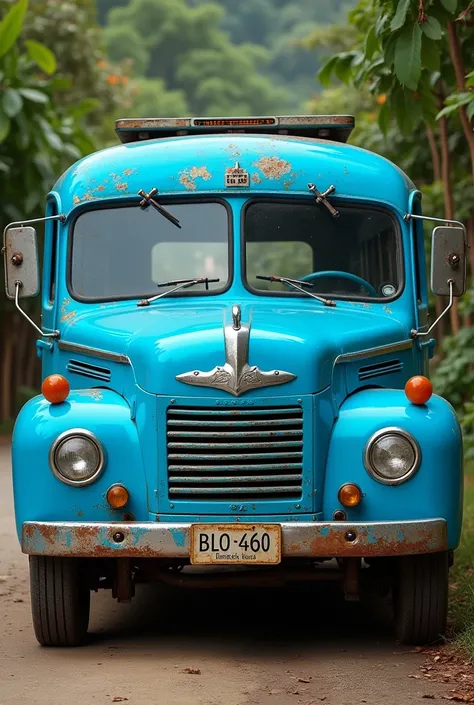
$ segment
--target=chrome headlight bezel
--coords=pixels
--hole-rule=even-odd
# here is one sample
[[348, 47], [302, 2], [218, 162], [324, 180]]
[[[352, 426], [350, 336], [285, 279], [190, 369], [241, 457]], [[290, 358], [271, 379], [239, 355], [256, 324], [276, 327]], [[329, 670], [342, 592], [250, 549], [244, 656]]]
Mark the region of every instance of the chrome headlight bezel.
[[[367, 471], [373, 479], [382, 484], [394, 486], [402, 484], [409, 480], [418, 470], [421, 462], [421, 450], [419, 445], [415, 438], [404, 429], [397, 427], [386, 427], [378, 431], [370, 437], [365, 447], [364, 454], [364, 464]], [[409, 470], [405, 474], [398, 478], [390, 478], [382, 476], [374, 465], [372, 457], [372, 452], [375, 446], [380, 439], [388, 435], [397, 435], [409, 442], [412, 447], [414, 455], [414, 460]]]
[[[49, 456], [49, 462], [50, 468], [54, 476], [62, 482], [70, 486], [79, 487], [91, 484], [97, 480], [103, 470], [105, 462], [105, 455], [101, 444], [97, 437], [89, 430], [81, 428], [74, 428], [66, 431], [59, 435], [53, 443], [50, 449]], [[61, 445], [66, 441], [77, 437], [85, 439], [96, 447], [99, 458], [99, 463], [93, 474], [88, 478], [80, 480], [73, 480], [65, 476], [60, 470], [56, 463], [56, 454]]]

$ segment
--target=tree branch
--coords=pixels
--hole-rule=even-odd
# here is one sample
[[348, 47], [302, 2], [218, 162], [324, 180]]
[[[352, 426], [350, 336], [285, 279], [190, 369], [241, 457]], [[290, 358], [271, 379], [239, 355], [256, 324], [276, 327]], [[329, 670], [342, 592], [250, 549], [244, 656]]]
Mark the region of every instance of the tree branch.
[[[449, 22], [447, 26], [450, 55], [455, 73], [457, 88], [460, 93], [466, 90], [465, 79], [465, 70], [464, 61], [462, 55], [460, 42], [456, 26], [454, 22]], [[474, 134], [465, 106], [460, 106], [458, 110], [464, 134], [469, 146], [471, 161], [471, 166], [473, 181], [474, 183]]]

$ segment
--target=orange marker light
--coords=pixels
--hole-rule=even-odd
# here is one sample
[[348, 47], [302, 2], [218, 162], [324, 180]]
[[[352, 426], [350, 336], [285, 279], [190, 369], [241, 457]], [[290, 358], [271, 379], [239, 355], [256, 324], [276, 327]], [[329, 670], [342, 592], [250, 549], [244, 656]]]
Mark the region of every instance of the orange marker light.
[[412, 377], [408, 380], [405, 386], [405, 393], [410, 402], [417, 405], [425, 404], [430, 398], [433, 392], [433, 388], [429, 379], [421, 375]]
[[42, 384], [41, 391], [46, 400], [53, 404], [58, 404], [64, 401], [68, 397], [70, 390], [70, 386], [68, 380], [60, 374], [54, 374], [45, 378]]
[[339, 501], [343, 506], [348, 507], [355, 507], [361, 502], [362, 498], [362, 492], [358, 486], [352, 483], [347, 483], [341, 487], [338, 493], [338, 497]]
[[114, 508], [121, 508], [125, 506], [129, 500], [129, 492], [124, 486], [119, 484], [115, 484], [110, 487], [107, 492], [106, 497], [109, 504]]

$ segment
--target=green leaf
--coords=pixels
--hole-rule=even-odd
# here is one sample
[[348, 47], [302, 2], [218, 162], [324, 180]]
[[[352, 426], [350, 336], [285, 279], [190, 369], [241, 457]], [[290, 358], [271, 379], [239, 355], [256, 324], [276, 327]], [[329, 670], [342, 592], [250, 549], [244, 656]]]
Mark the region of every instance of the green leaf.
[[26, 88], [21, 88], [17, 90], [24, 98], [30, 101], [37, 103], [45, 104], [49, 102], [49, 98], [47, 94], [38, 90], [34, 89]]
[[474, 114], [474, 98], [468, 105], [466, 110], [468, 119], [470, 120], [473, 118]]
[[10, 131], [10, 127], [11, 125], [10, 120], [6, 114], [0, 111], [0, 143], [4, 141], [8, 135]]
[[369, 60], [371, 60], [374, 54], [378, 47], [378, 41], [375, 30], [375, 27], [371, 27], [367, 36], [365, 44], [365, 57]]
[[392, 100], [392, 104], [397, 122], [401, 131], [405, 135], [410, 135], [420, 122], [422, 117], [420, 100], [415, 100], [412, 93], [401, 87], [397, 87], [397, 90], [393, 92]]
[[426, 21], [421, 24], [421, 28], [424, 34], [429, 38], [436, 41], [442, 38], [442, 29], [440, 23], [435, 17], [429, 16]]
[[338, 54], [330, 58], [318, 72], [317, 76], [322, 85], [326, 87], [330, 85], [331, 78], [333, 71], [335, 65], [338, 60]]
[[421, 46], [422, 32], [419, 24], [416, 22], [410, 26], [405, 26], [398, 37], [395, 48], [395, 54], [394, 65], [396, 75], [400, 83], [413, 90], [416, 89], [421, 73]]
[[431, 41], [427, 41], [425, 37], [423, 37], [421, 52], [421, 58], [422, 66], [432, 72], [440, 70], [440, 50], [438, 46]]
[[384, 14], [386, 15], [380, 15], [377, 20], [375, 26], [375, 32], [377, 37], [381, 35], [383, 32], [385, 28], [386, 24], [388, 20], [388, 15]]
[[19, 0], [16, 4], [11, 7], [0, 23], [0, 58], [6, 54], [14, 45], [21, 31], [28, 4], [28, 0]]
[[387, 66], [392, 66], [394, 62], [395, 52], [395, 47], [397, 39], [397, 35], [391, 34], [384, 46], [384, 56], [385, 62]]
[[457, 8], [457, 0], [441, 0], [441, 3], [447, 11], [451, 13], [455, 13]]
[[51, 50], [41, 43], [33, 40], [26, 40], [25, 43], [29, 56], [37, 65], [41, 70], [49, 75], [53, 74], [56, 70], [57, 64], [55, 55]]
[[407, 15], [408, 10], [410, 5], [410, 0], [399, 0], [398, 5], [390, 26], [392, 32], [396, 31], [402, 27], [405, 23]]
[[458, 107], [459, 107], [457, 103], [453, 105], [449, 105], [443, 108], [438, 114], [436, 118], [438, 120], [443, 116], [448, 115], [453, 112], [457, 111]]
[[21, 96], [19, 92], [12, 88], [7, 88], [2, 96], [1, 101], [4, 113], [10, 118], [15, 117], [21, 110], [23, 106], [23, 101]]
[[353, 53], [342, 56], [341, 54], [334, 67], [334, 73], [339, 80], [344, 83], [348, 83], [352, 73], [352, 69]]
[[382, 132], [386, 137], [388, 130], [389, 126], [391, 117], [390, 109], [387, 101], [382, 106], [379, 112], [378, 117], [378, 123]]

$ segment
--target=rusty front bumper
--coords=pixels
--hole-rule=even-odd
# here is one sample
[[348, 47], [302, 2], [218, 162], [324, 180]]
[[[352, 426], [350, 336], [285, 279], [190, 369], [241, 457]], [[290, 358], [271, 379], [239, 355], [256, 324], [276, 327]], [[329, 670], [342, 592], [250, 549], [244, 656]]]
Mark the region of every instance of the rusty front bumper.
[[[188, 558], [190, 551], [189, 543], [190, 523], [162, 523], [24, 522], [22, 530], [22, 549], [24, 553], [36, 555], [90, 557]], [[447, 550], [447, 526], [444, 518], [418, 521], [354, 523], [342, 522], [313, 523], [309, 522], [281, 523], [282, 533], [282, 556], [310, 558], [323, 557], [376, 557], [430, 553]]]

